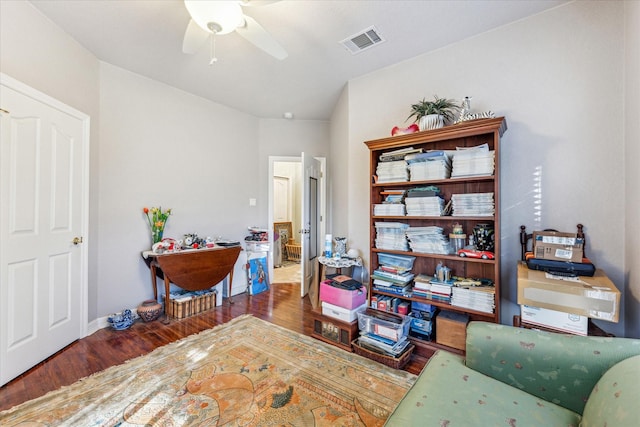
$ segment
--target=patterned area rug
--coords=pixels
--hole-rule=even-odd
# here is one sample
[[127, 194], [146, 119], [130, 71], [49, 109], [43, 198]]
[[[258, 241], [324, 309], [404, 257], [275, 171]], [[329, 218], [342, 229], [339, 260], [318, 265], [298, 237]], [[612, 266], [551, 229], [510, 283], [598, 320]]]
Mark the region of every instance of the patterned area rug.
[[250, 316], [242, 316], [222, 325], [157, 349], [151, 353], [98, 373], [36, 399], [0, 413], [0, 426], [219, 426], [381, 426], [417, 377], [409, 373], [393, 369], [313, 339]]

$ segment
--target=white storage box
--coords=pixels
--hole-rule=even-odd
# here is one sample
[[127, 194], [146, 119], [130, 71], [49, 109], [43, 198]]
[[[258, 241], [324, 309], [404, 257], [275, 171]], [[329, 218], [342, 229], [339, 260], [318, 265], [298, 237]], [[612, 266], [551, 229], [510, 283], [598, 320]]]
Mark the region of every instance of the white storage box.
[[355, 308], [351, 309], [344, 308], [333, 304], [328, 303], [323, 301], [321, 305], [322, 305], [322, 314], [326, 316], [334, 318], [341, 321], [347, 322], [351, 322], [357, 319], [357, 313], [366, 310], [367, 304], [365, 303]]
[[557, 331], [586, 336], [588, 333], [588, 318], [584, 316], [563, 312], [542, 308], [525, 305], [521, 305], [521, 321], [530, 324], [552, 329]]
[[245, 242], [246, 248], [248, 252], [268, 252], [270, 247], [269, 242], [265, 241], [251, 241], [245, 240]]

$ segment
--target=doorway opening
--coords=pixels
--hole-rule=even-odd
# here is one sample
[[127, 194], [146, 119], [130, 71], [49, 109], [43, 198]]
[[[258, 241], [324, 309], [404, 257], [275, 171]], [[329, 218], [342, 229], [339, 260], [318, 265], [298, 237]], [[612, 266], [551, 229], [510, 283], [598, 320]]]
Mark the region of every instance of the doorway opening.
[[[318, 249], [319, 236], [324, 236], [326, 228], [326, 185], [324, 177], [326, 168], [326, 158], [311, 156], [303, 152], [300, 157], [291, 157], [269, 156], [269, 181], [268, 219], [271, 248], [269, 255], [269, 275], [273, 284], [295, 281], [301, 283], [301, 297], [307, 295], [315, 269], [314, 263]], [[313, 194], [313, 200], [309, 199]], [[292, 267], [291, 262], [295, 263]]]
[[301, 244], [299, 231], [301, 227], [301, 185], [303, 185], [302, 172], [302, 165], [299, 158], [273, 161], [272, 190], [273, 198], [272, 202], [273, 232], [273, 265], [274, 269], [272, 277], [272, 284], [285, 283], [301, 283]]

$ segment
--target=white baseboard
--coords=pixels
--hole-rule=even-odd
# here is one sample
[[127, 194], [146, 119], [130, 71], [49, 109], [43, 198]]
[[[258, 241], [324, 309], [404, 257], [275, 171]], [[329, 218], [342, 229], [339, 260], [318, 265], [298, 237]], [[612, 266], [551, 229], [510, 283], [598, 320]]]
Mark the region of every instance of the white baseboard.
[[[110, 315], [98, 318], [90, 322], [87, 326], [87, 332], [86, 336], [92, 335], [94, 333], [102, 329], [110, 326], [107, 320]], [[216, 307], [221, 306], [223, 298], [222, 295], [226, 288], [221, 283], [212, 288], [214, 288], [217, 294], [216, 299]], [[140, 318], [137, 314], [137, 308], [130, 308], [135, 320]], [[232, 290], [232, 295], [237, 294], [233, 292], [241, 293], [247, 289], [242, 290], [234, 288]]]

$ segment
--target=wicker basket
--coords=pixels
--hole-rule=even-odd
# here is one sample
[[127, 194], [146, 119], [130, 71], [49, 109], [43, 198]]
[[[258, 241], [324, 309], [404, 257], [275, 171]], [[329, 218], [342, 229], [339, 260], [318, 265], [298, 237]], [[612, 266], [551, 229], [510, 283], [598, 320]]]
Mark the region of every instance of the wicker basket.
[[169, 306], [167, 307], [166, 314], [171, 317], [179, 319], [185, 318], [208, 310], [216, 307], [216, 293], [212, 292], [185, 300], [179, 301], [172, 299], [169, 302]]
[[286, 244], [285, 247], [287, 252], [287, 256], [288, 260], [293, 261], [300, 261], [301, 259], [301, 246], [297, 244], [293, 243], [295, 244]]
[[357, 340], [352, 341], [352, 347], [355, 353], [390, 367], [397, 369], [401, 369], [408, 363], [415, 348], [414, 344], [409, 344], [406, 351], [398, 358], [396, 358], [371, 351], [359, 345]]

